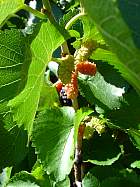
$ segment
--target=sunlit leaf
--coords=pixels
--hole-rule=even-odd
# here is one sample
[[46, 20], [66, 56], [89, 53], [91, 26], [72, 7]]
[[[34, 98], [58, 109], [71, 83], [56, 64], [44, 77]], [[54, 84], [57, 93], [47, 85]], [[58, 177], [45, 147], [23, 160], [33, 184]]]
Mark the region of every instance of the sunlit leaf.
[[83, 187], [100, 187], [100, 184], [97, 178], [90, 173], [87, 173], [82, 181], [82, 183]]
[[99, 30], [102, 34], [106, 41], [110, 46], [112, 50], [117, 56], [120, 60], [121, 62], [119, 65], [119, 69], [122, 74], [136, 89], [140, 94], [140, 83], [139, 85], [140, 79], [140, 54], [133, 41], [131, 34], [131, 32], [127, 26], [121, 15], [117, 6], [117, 5], [116, 1], [111, 0], [107, 0], [105, 4], [103, 0], [93, 0], [95, 1], [89, 0], [90, 1], [83, 0], [83, 3], [88, 15], [96, 24]]
[[0, 0], [0, 14], [1, 12], [0, 17], [0, 25], [4, 20], [4, 19], [8, 17], [9, 15], [13, 14], [20, 9], [21, 9], [24, 4], [24, 0]]
[[135, 160], [132, 164], [131, 162], [131, 166], [132, 168], [136, 168], [140, 169], [140, 161], [138, 159], [136, 162]]
[[9, 105], [13, 108], [14, 115], [14, 119], [20, 126], [20, 124], [24, 124], [26, 130], [27, 129], [30, 135], [30, 133], [31, 133], [33, 121], [34, 121], [35, 114], [38, 106], [40, 94], [44, 78], [44, 75], [46, 67], [51, 58], [53, 51], [63, 43], [64, 39], [63, 37], [57, 29], [49, 22], [42, 24], [41, 28], [39, 33], [32, 43], [31, 45], [32, 53], [32, 62], [29, 69], [27, 83], [25, 88], [21, 93], [21, 94], [11, 101], [10, 101]]
[[5, 167], [0, 175], [0, 183], [1, 187], [2, 187], [6, 186], [10, 178], [12, 167], [6, 167], [6, 169]]
[[0, 103], [7, 101], [17, 95], [24, 87], [27, 79], [27, 75], [29, 64], [31, 60], [31, 54], [30, 50], [29, 45], [26, 38], [24, 37], [23, 33], [17, 30], [13, 29], [9, 30], [3, 31], [0, 31]]
[[73, 164], [74, 146], [74, 141], [73, 139], [74, 131], [73, 127], [74, 123], [74, 115], [75, 113], [73, 108], [69, 107], [64, 107], [62, 108], [48, 109], [44, 112], [41, 113], [36, 120], [34, 124], [33, 133], [33, 144], [36, 148], [36, 151], [38, 155], [38, 157], [42, 162], [47, 173], [51, 173], [53, 172], [56, 178], [56, 181], [63, 180], [65, 179], [66, 175], [68, 175], [69, 174]]
[[89, 103], [93, 105], [93, 104], [98, 103], [100, 104], [101, 103], [106, 107], [110, 109], [120, 108], [121, 107], [121, 103], [123, 100], [123, 94], [125, 93], [124, 88], [120, 88], [115, 86], [116, 85], [111, 85], [110, 83], [106, 82], [106, 81], [102, 75], [98, 72], [97, 72], [95, 76], [91, 77], [91, 76], [80, 75], [79, 78], [79, 87], [81, 95], [85, 97]]
[[140, 130], [132, 129], [130, 129], [129, 128], [128, 133], [133, 144], [140, 150]]

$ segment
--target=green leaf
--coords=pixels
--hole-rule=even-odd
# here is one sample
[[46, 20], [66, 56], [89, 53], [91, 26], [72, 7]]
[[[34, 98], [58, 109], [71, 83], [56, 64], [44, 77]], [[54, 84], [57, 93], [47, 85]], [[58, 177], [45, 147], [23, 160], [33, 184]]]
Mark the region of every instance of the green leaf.
[[10, 110], [7, 106], [8, 101], [17, 95], [22, 91], [25, 86], [27, 79], [27, 73], [29, 65], [31, 61], [31, 54], [28, 42], [23, 33], [18, 30], [12, 29], [10, 30], [0, 31], [0, 82], [0, 115], [5, 117], [3, 118], [6, 118], [2, 120], [10, 121], [6, 124], [10, 124], [8, 126], [12, 127], [12, 123], [7, 116], [11, 115]]
[[[125, 180], [125, 182], [121, 181], [123, 180], [118, 177], [111, 177], [109, 178], [108, 178], [101, 183], [101, 187], [124, 187], [124, 184], [122, 184], [127, 182]], [[129, 184], [127, 183], [126, 186], [128, 187]]]
[[[121, 69], [122, 65], [120, 61], [116, 55], [116, 54], [112, 52], [105, 49], [97, 48], [92, 54], [90, 58], [96, 60], [101, 60], [105, 62], [109, 62], [108, 63], [115, 66], [115, 68], [119, 69], [120, 67]], [[124, 72], [125, 74], [125, 70], [124, 68]]]
[[82, 181], [82, 186], [85, 187], [100, 187], [100, 184], [97, 178], [90, 173], [87, 173]]
[[0, 26], [1, 24], [9, 15], [13, 14], [22, 8], [24, 4], [24, 0], [0, 0], [0, 10], [1, 14], [0, 19]]
[[[122, 65], [120, 61], [116, 55], [116, 54], [112, 52], [105, 49], [98, 48], [92, 53], [93, 54], [89, 57], [94, 60], [98, 60], [103, 61], [102, 64], [103, 69], [106, 65], [108, 62], [108, 64], [112, 65], [114, 66], [111, 66], [115, 68], [112, 68], [112, 73], [110, 68], [109, 65], [104, 70], [100, 73], [103, 74], [104, 74], [105, 71], [109, 71], [108, 73], [108, 75], [112, 75], [110, 76], [110, 80], [108, 78], [108, 81], [111, 81], [111, 82], [115, 80], [115, 83], [120, 84], [119, 86], [124, 87], [128, 87], [126, 81], [122, 80], [122, 76], [120, 76], [120, 74], [117, 69], [118, 69], [123, 66]], [[114, 73], [114, 69], [116, 71], [118, 75], [116, 75], [115, 71]], [[100, 62], [97, 62], [97, 69], [98, 67], [98, 63]], [[125, 70], [124, 68], [124, 72], [125, 74]], [[117, 81], [116, 83], [116, 79], [118, 79]], [[106, 62], [107, 62], [107, 63], [104, 63]], [[109, 70], [108, 69], [109, 67]]]
[[136, 147], [137, 148], [140, 150], [140, 130], [133, 129], [129, 129], [128, 132], [129, 135], [132, 142]]
[[55, 187], [70, 187], [70, 181], [68, 177], [64, 180], [63, 181], [59, 181], [58, 183], [56, 183]]
[[105, 4], [103, 0], [93, 0], [95, 1], [89, 0], [90, 1], [83, 0], [83, 3], [87, 13], [90, 17], [91, 19], [95, 21], [99, 30], [102, 34], [106, 41], [110, 46], [112, 50], [117, 56], [120, 60], [121, 61], [120, 65], [119, 70], [126, 79], [134, 86], [136, 90], [140, 93], [140, 83], [139, 85], [140, 79], [140, 56], [139, 51], [136, 47], [131, 36], [130, 30], [128, 28], [126, 24], [122, 18], [116, 2], [116, 1], [111, 0], [107, 0]]
[[0, 103], [7, 101], [17, 95], [24, 88], [27, 78], [27, 73], [30, 61], [31, 61], [31, 55], [29, 45], [26, 38], [24, 37], [23, 33], [18, 30], [12, 29], [10, 30], [0, 31], [0, 80]]
[[27, 153], [27, 146], [26, 148], [27, 142], [27, 132], [23, 130], [23, 128], [22, 127], [18, 128], [17, 126], [12, 127], [9, 131], [4, 128], [4, 126], [0, 120], [0, 148], [1, 152], [0, 157], [0, 169], [8, 166], [14, 165], [19, 163], [23, 160]]
[[[59, 23], [61, 27], [65, 27], [68, 22], [76, 15], [80, 12], [79, 11], [76, 7], [76, 9], [74, 8], [75, 9], [71, 9], [67, 12], [69, 13], [64, 14], [63, 19], [62, 17], [59, 21]], [[83, 32], [82, 24], [80, 20], [78, 20], [69, 28], [72, 30], [74, 30], [80, 33], [81, 36]]]
[[[119, 159], [121, 155], [121, 148], [119, 146], [111, 136], [107, 134], [103, 134], [100, 136], [94, 135], [94, 137], [90, 139], [88, 140], [90, 141], [84, 140], [83, 145], [83, 159], [84, 161], [92, 163], [98, 165], [110, 165]], [[90, 150], [89, 148], [90, 146]]]
[[83, 17], [82, 19], [83, 25], [84, 34], [83, 37], [83, 41], [89, 40], [91, 39], [96, 41], [100, 44], [104, 45], [105, 43], [105, 42], [101, 34], [97, 29], [96, 25], [86, 16], [87, 17]]
[[80, 33], [75, 30], [68, 30], [68, 32], [71, 37], [75, 37], [75, 38], [80, 40]]
[[132, 129], [139, 130], [140, 128], [140, 120], [139, 116], [140, 110], [140, 98], [135, 91], [131, 88], [128, 90], [128, 94], [127, 92], [124, 97], [125, 103], [123, 103], [121, 109], [116, 110], [106, 113], [106, 116], [114, 126], [118, 127], [125, 130], [128, 129]]
[[76, 145], [77, 137], [78, 133], [78, 129], [81, 122], [86, 116], [90, 115], [90, 114], [94, 111], [88, 108], [79, 108], [81, 109], [77, 110], [74, 121], [74, 145]]
[[[65, 26], [72, 18], [73, 17], [77, 14], [78, 14], [78, 11], [75, 9], [71, 9], [73, 10], [68, 11], [68, 13], [64, 14], [64, 15], [61, 19], [60, 17], [59, 24], [62, 26], [60, 27], [65, 27]], [[74, 28], [74, 30], [75, 30], [75, 29]]]
[[41, 91], [44, 78], [44, 73], [47, 65], [51, 58], [53, 51], [57, 48], [64, 42], [64, 38], [63, 37], [57, 29], [49, 22], [42, 24], [41, 28], [39, 33], [32, 43], [31, 45], [32, 53], [32, 62], [29, 69], [27, 83], [25, 88], [17, 97], [12, 100], [9, 104], [12, 108], [14, 113], [14, 119], [19, 125], [24, 123], [25, 129], [29, 130], [28, 131], [30, 136], [32, 130], [32, 126], [36, 112], [38, 106], [40, 94]]
[[101, 187], [124, 187], [125, 186], [130, 187], [134, 186], [132, 187], [139, 187], [139, 183], [140, 181], [133, 181], [132, 179], [132, 182], [129, 178], [129, 177], [120, 178], [118, 177], [111, 177], [109, 178], [108, 178], [101, 183]]
[[41, 163], [37, 160], [37, 161], [33, 167], [32, 172], [31, 171], [32, 176], [34, 176], [37, 180], [40, 186], [41, 187], [43, 187], [47, 185], [47, 187], [53, 187], [51, 185], [50, 176], [46, 174]]
[[9, 186], [11, 184], [17, 184], [15, 183], [21, 181], [19, 182], [23, 181], [21, 182], [26, 182], [30, 181], [32, 183], [36, 183], [37, 185], [37, 181], [34, 176], [33, 176], [29, 173], [25, 171], [20, 171], [22, 172], [17, 173], [13, 176], [12, 177], [9, 182]]
[[6, 169], [5, 167], [0, 175], [0, 185], [1, 187], [5, 187], [8, 182], [10, 178], [12, 167], [6, 167]]
[[43, 169], [42, 163], [41, 165], [38, 160], [33, 167], [31, 173], [36, 179], [41, 179], [42, 181], [43, 178], [44, 173], [45, 175], [45, 171]]
[[100, 181], [102, 187], [109, 187], [107, 186], [113, 187], [111, 186], [120, 187], [128, 186], [130, 187], [134, 185], [134, 186], [139, 184], [140, 179], [139, 175], [138, 175], [131, 169], [127, 169], [129, 168], [124, 169], [124, 164], [123, 166], [118, 163], [116, 164], [111, 165], [113, 166], [96, 166], [91, 169], [90, 172], [94, 176]]
[[92, 38], [93, 39], [94, 38], [95, 39], [93, 35], [94, 35], [95, 27], [93, 23], [94, 22], [90, 22], [92, 21], [86, 17], [83, 17], [82, 20], [83, 25], [84, 35], [83, 36], [84, 40], [91, 39]]
[[98, 48], [92, 53], [93, 54], [89, 57], [95, 60], [101, 60], [105, 62], [107, 62], [113, 65], [116, 64], [120, 63], [119, 62], [119, 60], [115, 54], [116, 53], [113, 53], [110, 51], [104, 49]]
[[14, 125], [15, 127], [15, 122], [13, 122], [13, 118], [12, 114], [10, 110], [6, 105], [6, 103], [2, 103], [0, 106], [4, 105], [4, 108], [2, 109], [4, 109], [0, 115], [0, 121], [2, 125], [3, 123], [3, 127], [7, 130], [9, 130], [13, 128]]
[[88, 102], [93, 105], [94, 104], [100, 104], [104, 105], [105, 108], [112, 109], [120, 108], [121, 106], [121, 102], [123, 101], [123, 97], [124, 89], [122, 88], [117, 87], [105, 81], [104, 77], [98, 72], [97, 71], [96, 75], [91, 77], [91, 76], [82, 75], [82, 74], [80, 75], [78, 80], [79, 82], [79, 88], [81, 95], [85, 97]]
[[131, 167], [133, 168], [137, 168], [140, 169], [140, 161], [139, 160], [137, 161], [133, 161], [135, 162], [131, 163]]
[[14, 182], [7, 185], [7, 187], [38, 187], [40, 186], [34, 183], [32, 183], [29, 181], [25, 182], [20, 180], [15, 182]]
[[100, 182], [110, 177], [120, 177], [119, 173], [120, 175], [122, 168], [121, 166], [120, 168], [120, 164], [118, 167], [117, 163], [115, 166], [115, 162], [113, 165], [109, 166], [97, 166], [93, 167], [90, 171], [91, 174], [92, 172], [92, 175], [96, 177]]
[[[124, 1], [122, 0], [118, 0], [118, 6], [122, 16], [123, 16], [124, 21], [126, 22], [128, 26], [131, 30], [133, 39], [135, 43], [135, 44], [139, 49], [140, 47], [140, 25], [138, 24], [140, 21], [140, 12], [139, 10], [140, 6], [140, 2], [136, 0], [132, 2], [131, 0]], [[128, 13], [129, 11], [129, 15]]]
[[43, 84], [40, 97], [39, 103], [38, 110], [43, 110], [43, 109], [45, 110], [47, 108], [51, 108], [58, 105], [59, 103], [59, 98], [56, 88], [54, 86], [50, 85], [45, 81]]
[[129, 92], [125, 94], [124, 98], [126, 103], [122, 104], [122, 105], [121, 109], [116, 110], [108, 112], [106, 112], [106, 116], [109, 120], [110, 123], [109, 122], [108, 126], [111, 127], [110, 124], [113, 125], [113, 127], [120, 128], [124, 130], [127, 132], [131, 140], [135, 147], [136, 146], [139, 150], [140, 148], [140, 120], [139, 116], [140, 110], [140, 98], [135, 91], [131, 88], [127, 91]]
[[127, 92], [130, 87], [130, 86], [127, 81], [123, 78], [118, 70], [112, 65], [107, 61], [103, 61], [99, 60], [97, 62], [96, 60], [96, 65], [98, 70], [100, 73], [104, 78], [106, 82], [117, 87], [125, 90], [125, 94]]
[[73, 138], [74, 132], [73, 126], [74, 124], [74, 115], [75, 113], [73, 108], [69, 107], [64, 107], [60, 108], [48, 109], [47, 110], [39, 115], [34, 124], [33, 133], [33, 144], [36, 148], [36, 153], [38, 154], [38, 158], [41, 159], [42, 162], [47, 173], [51, 173], [53, 172], [56, 178], [56, 181], [64, 180], [67, 174], [68, 175], [69, 174], [73, 164], [74, 146]]

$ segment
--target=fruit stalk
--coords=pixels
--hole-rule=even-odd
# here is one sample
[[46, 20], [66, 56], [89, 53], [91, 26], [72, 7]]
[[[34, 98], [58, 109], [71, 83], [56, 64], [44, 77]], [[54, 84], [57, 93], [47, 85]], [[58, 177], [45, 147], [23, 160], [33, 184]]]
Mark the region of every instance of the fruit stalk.
[[74, 168], [75, 182], [77, 186], [78, 187], [82, 187], [82, 180], [81, 173], [82, 157], [82, 144], [83, 136], [85, 128], [85, 125], [83, 124], [82, 123], [79, 127], [78, 131], [77, 142], [75, 150], [75, 159]]

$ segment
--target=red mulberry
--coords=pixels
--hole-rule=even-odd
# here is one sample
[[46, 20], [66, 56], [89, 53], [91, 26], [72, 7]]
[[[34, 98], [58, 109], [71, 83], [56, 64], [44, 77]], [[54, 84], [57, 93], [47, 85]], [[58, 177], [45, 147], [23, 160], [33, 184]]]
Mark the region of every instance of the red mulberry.
[[87, 75], [91, 75], [92, 76], [96, 74], [96, 64], [92, 63], [88, 61], [83, 61], [76, 64], [76, 71], [78, 71], [83, 74]]
[[63, 84], [59, 79], [55, 84], [54, 84], [59, 94], [60, 90], [61, 91]]
[[78, 95], [78, 88], [77, 73], [76, 72], [72, 72], [71, 81], [70, 83], [65, 85], [65, 89], [67, 96], [68, 99], [75, 99]]

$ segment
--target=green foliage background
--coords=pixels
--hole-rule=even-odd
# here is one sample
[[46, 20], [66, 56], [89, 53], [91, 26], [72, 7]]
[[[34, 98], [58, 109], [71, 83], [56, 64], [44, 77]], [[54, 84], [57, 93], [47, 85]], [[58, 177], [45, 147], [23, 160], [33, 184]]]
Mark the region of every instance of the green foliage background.
[[[11, 186], [69, 187], [74, 184], [73, 176], [74, 152], [76, 146], [79, 126], [88, 115], [93, 118], [95, 123], [89, 127], [88, 136], [83, 138], [82, 155], [82, 182], [83, 187], [106, 187], [139, 186], [140, 180], [140, 120], [139, 116], [140, 112], [140, 38], [139, 13], [140, 2], [136, 0], [105, 0], [79, 0], [66, 1], [64, 6], [61, 1], [50, 1], [50, 7], [47, 0], [43, 0], [42, 2], [49, 12], [45, 14], [39, 10], [35, 10], [30, 7], [22, 0], [0, 0], [0, 113], [0, 184], [2, 187]], [[60, 53], [61, 48], [67, 41], [69, 49], [72, 55], [79, 50], [84, 43], [93, 40], [94, 46], [88, 57], [88, 60], [96, 63], [97, 68], [97, 72], [95, 76], [91, 76], [80, 74], [78, 76], [78, 84], [79, 94], [77, 100], [79, 107], [77, 111], [74, 106], [62, 106], [59, 100], [59, 96], [54, 86], [51, 81], [51, 74], [48, 68], [48, 63], [53, 60], [61, 64]], [[29, 13], [34, 14], [34, 20], [31, 26], [28, 25]], [[57, 23], [50, 13], [52, 9], [55, 17], [58, 12], [60, 18]], [[21, 29], [18, 21], [22, 22], [25, 27]], [[79, 14], [81, 9], [85, 11], [85, 15]], [[68, 24], [71, 25], [68, 30], [64, 27]], [[105, 125], [105, 130], [100, 133], [100, 131]]]

